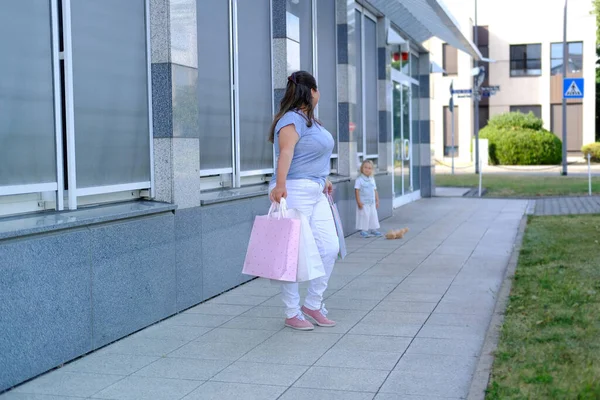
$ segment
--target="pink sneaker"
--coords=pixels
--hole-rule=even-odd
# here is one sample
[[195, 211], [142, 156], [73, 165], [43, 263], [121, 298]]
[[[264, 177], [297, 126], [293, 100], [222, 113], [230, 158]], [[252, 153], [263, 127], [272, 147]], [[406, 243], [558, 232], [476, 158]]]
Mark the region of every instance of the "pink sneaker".
[[332, 327], [336, 325], [336, 322], [329, 319], [326, 316], [328, 312], [323, 305], [322, 305], [320, 310], [309, 310], [306, 306], [302, 306], [301, 311], [310, 318], [315, 321], [318, 326], [325, 327]]
[[314, 329], [314, 325], [312, 323], [305, 319], [303, 314], [299, 313], [298, 315], [292, 318], [289, 318], [285, 320], [285, 326], [298, 330], [312, 330]]

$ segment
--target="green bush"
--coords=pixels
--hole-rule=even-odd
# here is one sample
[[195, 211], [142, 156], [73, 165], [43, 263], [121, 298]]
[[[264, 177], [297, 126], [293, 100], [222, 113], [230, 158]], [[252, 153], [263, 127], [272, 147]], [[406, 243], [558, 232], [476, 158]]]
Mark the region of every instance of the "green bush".
[[587, 161], [587, 154], [590, 153], [591, 155], [591, 161], [596, 162], [600, 162], [600, 142], [594, 142], [596, 143], [591, 143], [583, 146], [581, 151], [584, 153], [584, 157]]
[[535, 116], [532, 112], [525, 114], [518, 112], [509, 112], [492, 117], [488, 122], [487, 126], [499, 130], [518, 130], [522, 129], [541, 130], [543, 129], [543, 121]]
[[479, 138], [488, 139], [490, 163], [494, 165], [552, 165], [560, 163], [562, 159], [562, 143], [553, 133], [543, 129], [543, 122], [532, 114], [508, 113], [491, 118], [486, 127], [481, 130]]

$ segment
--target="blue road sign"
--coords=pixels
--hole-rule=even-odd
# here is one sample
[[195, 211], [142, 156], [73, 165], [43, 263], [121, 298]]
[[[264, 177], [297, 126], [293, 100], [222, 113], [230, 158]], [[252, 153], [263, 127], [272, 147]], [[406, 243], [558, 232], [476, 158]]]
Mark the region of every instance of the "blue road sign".
[[584, 78], [564, 78], [563, 83], [563, 95], [565, 99], [576, 99], [584, 97]]
[[451, 92], [454, 94], [470, 94], [472, 93], [472, 89], [458, 89]]

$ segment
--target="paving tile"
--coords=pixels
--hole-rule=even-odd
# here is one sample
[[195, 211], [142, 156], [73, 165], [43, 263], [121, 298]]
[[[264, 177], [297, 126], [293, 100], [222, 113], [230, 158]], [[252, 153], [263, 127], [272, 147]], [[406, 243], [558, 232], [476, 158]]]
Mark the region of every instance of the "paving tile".
[[443, 397], [427, 395], [427, 396], [412, 395], [402, 394], [380, 393], [376, 395], [374, 400], [458, 400], [461, 398], [455, 397], [454, 398], [448, 397]]
[[292, 365], [311, 366], [321, 357], [326, 353], [328, 347], [322, 345], [308, 346], [304, 345], [300, 346], [296, 345], [269, 345], [263, 344], [252, 350], [242, 357], [239, 361], [247, 362], [268, 363]]
[[183, 400], [273, 400], [278, 399], [280, 395], [284, 392], [286, 388], [281, 386], [258, 385], [237, 383], [221, 382], [214, 382], [210, 381], [205, 383], [184, 398]]
[[438, 294], [432, 293], [407, 292], [403, 291], [395, 290], [388, 295], [385, 300], [393, 301], [416, 302], [430, 302], [435, 303], [439, 302], [443, 295], [442, 293]]
[[17, 393], [13, 391], [0, 395], [0, 400], [70, 400], [83, 399], [83, 397], [61, 396], [47, 395], [39, 394]]
[[238, 294], [234, 292], [229, 292], [218, 296], [208, 301], [207, 304], [220, 304], [243, 305], [258, 305], [271, 298], [273, 296], [264, 296], [248, 295]]
[[88, 355], [65, 366], [61, 370], [67, 372], [74, 372], [123, 375], [129, 375], [135, 372], [157, 360], [158, 357], [134, 355], [114, 354], [102, 352], [97, 352]]
[[315, 389], [291, 387], [278, 400], [296, 400], [300, 399], [323, 400], [373, 400], [373, 393], [358, 392], [342, 391]]
[[172, 339], [154, 339], [136, 336], [132, 336], [123, 339], [102, 349], [103, 354], [104, 353], [138, 355], [153, 356], [160, 357], [170, 353], [186, 344], [187, 341], [176, 340]]
[[361, 321], [349, 331], [350, 334], [361, 335], [379, 335], [390, 336], [413, 337], [418, 333], [422, 326], [423, 325], [391, 325], [387, 323], [369, 323]]
[[228, 322], [221, 326], [224, 328], [233, 329], [256, 330], [263, 330], [278, 331], [284, 328], [284, 315], [278, 318], [263, 318], [240, 316], [234, 318]]
[[365, 335], [347, 334], [340, 339], [332, 348], [347, 351], [367, 351], [382, 352], [403, 353], [410, 343], [411, 339], [409, 338], [393, 336]]
[[264, 296], [272, 296], [276, 295], [280, 293], [280, 289], [279, 285], [274, 284], [270, 286], [261, 287], [242, 285], [232, 290], [231, 292], [237, 295]]
[[249, 305], [236, 305], [226, 304], [204, 303], [189, 309], [185, 311], [185, 314], [195, 314], [218, 315], [237, 316], [247, 311], [253, 307]]
[[304, 366], [245, 362], [237, 361], [215, 376], [212, 381], [249, 383], [280, 386], [291, 386], [308, 368]]
[[377, 371], [365, 369], [344, 368], [332, 367], [315, 367], [310, 368], [294, 385], [294, 387], [299, 387], [319, 389], [341, 390], [376, 393], [388, 374], [388, 371]]
[[245, 344], [239, 343], [235, 344], [229, 343], [216, 343], [196, 341], [187, 344], [176, 351], [170, 354], [170, 357], [181, 358], [211, 359], [214, 360], [229, 360], [233, 361], [238, 359], [250, 350], [254, 346], [250, 344]]
[[189, 342], [198, 338], [214, 328], [193, 326], [175, 325], [160, 323], [143, 329], [132, 336], [153, 339], [176, 340]]
[[491, 319], [491, 315], [462, 314], [446, 313], [440, 313], [436, 310], [431, 315], [427, 322], [430, 325], [440, 325], [464, 327], [480, 328], [483, 331], [487, 331], [488, 326]]
[[431, 313], [434, 309], [438, 303], [422, 302], [409, 302], [393, 301], [385, 299], [376, 307], [375, 307], [374, 311], [393, 311], [397, 312], [418, 313]]
[[211, 315], [186, 313], [182, 313], [172, 317], [162, 322], [162, 324], [173, 325], [191, 326], [204, 327], [216, 327], [222, 325], [233, 318], [232, 316], [220, 315]]
[[448, 289], [449, 285], [439, 285], [433, 286], [435, 285], [421, 284], [411, 284], [402, 282], [395, 290], [397, 292], [417, 293], [440, 294], [444, 294]]
[[389, 294], [391, 290], [359, 290], [341, 289], [331, 296], [332, 299], [344, 298], [366, 300], [381, 300]]
[[417, 337], [412, 342], [406, 352], [408, 354], [435, 354], [444, 355], [467, 356], [476, 357], [480, 355], [482, 342], [478, 341], [455, 339], [445, 339], [423, 338]]
[[461, 357], [436, 355], [406, 354], [400, 361], [381, 388], [380, 392], [429, 396], [445, 396], [463, 398], [467, 397], [477, 358], [473, 357]]
[[315, 366], [330, 367], [338, 367], [359, 368], [373, 370], [380, 370], [391, 371], [394, 367], [396, 363], [401, 357], [402, 353], [384, 352], [376, 351], [344, 350], [334, 347], [328, 351], [316, 362]]
[[174, 379], [180, 379], [206, 381], [231, 364], [231, 361], [223, 360], [208, 360], [185, 358], [174, 358], [169, 357], [162, 358], [140, 370], [135, 373], [134, 376]]
[[369, 311], [373, 309], [379, 302], [379, 300], [355, 299], [344, 297], [334, 297], [327, 300], [327, 308], [331, 313], [334, 310], [362, 310]]
[[198, 381], [171, 379], [153, 378], [130, 376], [95, 394], [92, 398], [104, 399], [127, 400], [143, 400], [147, 399], [160, 400], [174, 400], [179, 399], [191, 392], [204, 382]]
[[57, 370], [44, 375], [12, 390], [16, 393], [44, 394], [48, 395], [65, 396], [88, 397], [101, 390], [124, 378], [124, 376], [116, 375], [94, 374], [70, 372]]
[[275, 306], [265, 306], [263, 305], [254, 307], [243, 313], [242, 316], [247, 317], [273, 318], [278, 318], [284, 315], [285, 309], [282, 302], [278, 299], [281, 305]]
[[215, 328], [215, 329], [204, 335], [197, 340], [197, 342], [208, 343], [226, 343], [247, 345], [250, 346], [256, 346], [263, 342], [274, 334], [274, 331], [260, 330], [246, 330], [222, 328]]

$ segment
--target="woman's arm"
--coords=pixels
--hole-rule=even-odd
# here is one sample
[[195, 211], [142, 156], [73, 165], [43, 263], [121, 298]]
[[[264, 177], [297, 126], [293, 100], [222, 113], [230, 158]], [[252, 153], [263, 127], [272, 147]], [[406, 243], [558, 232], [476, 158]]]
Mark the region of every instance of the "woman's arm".
[[376, 208], [379, 208], [379, 197], [377, 189], [375, 189], [375, 194], [376, 204]]
[[286, 180], [294, 153], [295, 146], [299, 139], [299, 136], [294, 126], [295, 125], [288, 125], [279, 130], [279, 155], [275, 188], [272, 190], [271, 195], [272, 200], [279, 203], [281, 199], [287, 197]]

